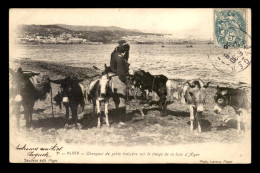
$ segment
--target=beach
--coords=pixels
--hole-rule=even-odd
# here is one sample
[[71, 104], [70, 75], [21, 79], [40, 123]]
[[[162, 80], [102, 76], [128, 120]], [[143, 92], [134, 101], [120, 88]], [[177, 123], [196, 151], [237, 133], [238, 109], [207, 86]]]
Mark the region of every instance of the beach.
[[[97, 128], [97, 117], [92, 115], [92, 103], [86, 102], [85, 109], [82, 113], [78, 108], [78, 114], [80, 130], [73, 128], [67, 130], [63, 127], [66, 123], [65, 118], [65, 108], [60, 109], [54, 104], [54, 117], [52, 117], [50, 95], [49, 93], [45, 101], [37, 101], [34, 107], [33, 120], [33, 128], [30, 132], [25, 130], [25, 121], [22, 111], [21, 122], [21, 129], [19, 136], [31, 141], [43, 143], [49, 143], [62, 142], [69, 143], [101, 145], [105, 144], [134, 146], [135, 145], [170, 145], [179, 144], [202, 143], [212, 142], [229, 143], [235, 143], [240, 141], [244, 138], [244, 133], [237, 133], [234, 110], [229, 107], [225, 108], [221, 114], [216, 114], [213, 112], [214, 102], [213, 97], [216, 91], [215, 86], [210, 86], [207, 90], [206, 104], [204, 109], [202, 121], [202, 132], [200, 135], [195, 131], [190, 133], [189, 122], [189, 113], [187, 105], [176, 101], [167, 106], [166, 114], [162, 114], [156, 104], [152, 104], [144, 103], [139, 100], [133, 99], [127, 102], [126, 109], [126, 116], [122, 118], [125, 125], [118, 124], [118, 115], [124, 111], [125, 103], [122, 99], [119, 110], [116, 110], [112, 100], [109, 104], [109, 114], [110, 128], [104, 124], [101, 128]], [[93, 76], [98, 73], [93, 68], [69, 66], [46, 61], [20, 59], [13, 62], [13, 67], [22, 67], [23, 69], [46, 74], [52, 79], [56, 79], [63, 78], [67, 75], [74, 75], [78, 77], [83, 77], [84, 75]], [[233, 120], [227, 125], [223, 125], [225, 124], [222, 120], [224, 115], [228, 115]], [[51, 83], [53, 96], [57, 94], [59, 90], [59, 86]], [[14, 125], [15, 119], [14, 115], [10, 114], [11, 125]], [[159, 99], [153, 92], [151, 95], [154, 101]], [[143, 118], [138, 108], [142, 108], [145, 115]], [[102, 114], [104, 117], [104, 108], [102, 105]], [[89, 83], [88, 78], [82, 83]]]

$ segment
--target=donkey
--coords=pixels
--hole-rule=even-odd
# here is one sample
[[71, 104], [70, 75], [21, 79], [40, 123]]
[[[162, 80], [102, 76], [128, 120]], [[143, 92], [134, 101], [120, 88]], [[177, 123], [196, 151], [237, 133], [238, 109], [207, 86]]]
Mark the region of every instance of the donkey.
[[184, 86], [183, 91], [182, 93], [186, 103], [188, 104], [190, 113], [190, 131], [192, 131], [194, 130], [194, 126], [197, 126], [197, 129], [200, 134], [201, 132], [201, 117], [204, 110], [204, 105], [206, 102], [206, 90], [211, 82], [209, 82], [206, 84], [200, 79], [196, 80], [192, 80], [191, 83], [188, 80]]
[[247, 124], [245, 120], [246, 119], [244, 115], [246, 110], [248, 113], [249, 111], [251, 106], [248, 98], [246, 90], [238, 88], [220, 87], [217, 84], [217, 91], [214, 97], [215, 104], [214, 108], [214, 112], [218, 114], [222, 111], [222, 109], [226, 107], [227, 106], [231, 106], [234, 110], [237, 116], [237, 131], [239, 132], [241, 131], [241, 127], [240, 122], [241, 124], [241, 118], [244, 120], [245, 124], [245, 132], [247, 129]]
[[14, 91], [14, 101], [16, 112], [15, 110], [17, 121], [17, 128], [20, 129], [20, 106], [22, 105], [24, 109], [26, 122], [26, 129], [28, 130], [31, 126], [32, 117], [33, 109], [34, 105], [37, 100], [45, 100], [46, 98], [46, 94], [50, 92], [51, 90], [51, 86], [49, 81], [49, 77], [47, 75], [43, 75], [39, 80], [39, 78], [35, 81], [38, 81], [38, 84], [33, 82], [37, 75], [41, 74], [39, 73], [29, 72], [28, 74], [28, 71], [23, 71], [22, 68], [18, 68], [17, 72], [14, 71], [10, 69], [10, 72], [13, 77], [13, 84], [11, 90]]
[[[166, 105], [167, 92], [166, 83], [168, 79], [166, 76], [162, 75], [152, 75], [148, 72], [146, 72], [143, 70], [139, 70], [134, 72], [133, 76], [130, 77], [132, 83], [135, 88], [138, 88], [143, 92], [141, 93], [147, 97], [148, 93], [148, 91], [152, 92], [153, 90], [159, 97], [159, 109], [166, 111], [167, 103]], [[145, 94], [146, 92], [146, 96]]]
[[66, 116], [67, 124], [65, 124], [65, 128], [67, 128], [69, 123], [69, 108], [71, 109], [73, 122], [75, 124], [75, 128], [78, 128], [78, 124], [77, 126], [78, 120], [78, 113], [77, 115], [78, 106], [79, 104], [82, 108], [82, 112], [84, 110], [86, 95], [85, 87], [81, 84], [78, 82], [81, 82], [85, 79], [80, 79], [72, 78], [69, 76], [68, 75], [65, 79], [51, 80], [50, 80], [52, 83], [59, 84], [61, 89], [61, 92], [57, 92], [59, 93], [54, 97], [54, 99], [61, 109], [61, 103], [62, 101], [66, 109]]
[[109, 99], [112, 97], [115, 104], [116, 109], [120, 108], [119, 107], [120, 101], [120, 95], [121, 94], [117, 93], [117, 88], [113, 89], [113, 82], [111, 82], [112, 77], [117, 75], [110, 73], [104, 73], [98, 78], [100, 79], [90, 82], [90, 84], [88, 94], [88, 100], [93, 103], [93, 114], [97, 113], [98, 119], [97, 127], [100, 128], [101, 126], [100, 118], [101, 114], [100, 105], [101, 107], [101, 102], [104, 102], [105, 106], [106, 125], [109, 126], [110, 126], [108, 118], [108, 109]]

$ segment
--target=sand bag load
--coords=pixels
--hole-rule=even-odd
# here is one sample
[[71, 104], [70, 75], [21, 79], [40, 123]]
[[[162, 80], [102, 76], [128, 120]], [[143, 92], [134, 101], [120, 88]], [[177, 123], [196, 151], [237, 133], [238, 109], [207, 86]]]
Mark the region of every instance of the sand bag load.
[[39, 96], [40, 100], [45, 100], [46, 98], [46, 93], [49, 93], [51, 91], [51, 87], [49, 79], [49, 76], [45, 74], [39, 74], [41, 75], [37, 75], [30, 78], [30, 80], [34, 86], [37, 91], [39, 91], [36, 93], [40, 95]]

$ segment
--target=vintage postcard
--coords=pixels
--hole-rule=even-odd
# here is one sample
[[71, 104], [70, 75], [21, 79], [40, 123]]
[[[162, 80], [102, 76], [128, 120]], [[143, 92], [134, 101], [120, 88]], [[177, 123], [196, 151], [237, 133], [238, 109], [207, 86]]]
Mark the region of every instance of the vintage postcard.
[[11, 8], [9, 12], [9, 92], [10, 155], [9, 160], [12, 163], [72, 163], [78, 164], [91, 163], [172, 163], [221, 164], [251, 164], [251, 18], [251, 9], [241, 8], [179, 8], [160, 8], [156, 9], [150, 8], [136, 9], [132, 8], [54, 9], [21, 9]]

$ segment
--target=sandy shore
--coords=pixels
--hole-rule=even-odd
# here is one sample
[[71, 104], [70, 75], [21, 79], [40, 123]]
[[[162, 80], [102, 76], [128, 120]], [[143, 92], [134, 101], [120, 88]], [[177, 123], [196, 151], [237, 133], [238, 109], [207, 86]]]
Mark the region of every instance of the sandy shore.
[[[52, 117], [51, 110], [50, 95], [48, 94], [46, 101], [37, 101], [34, 108], [33, 121], [34, 129], [28, 132], [24, 130], [25, 121], [22, 114], [21, 121], [21, 130], [19, 134], [30, 140], [46, 143], [51, 142], [59, 142], [89, 144], [94, 144], [133, 145], [141, 144], [146, 145], [154, 144], [159, 145], [186, 144], [191, 143], [218, 142], [223, 143], [230, 143], [239, 142], [245, 134], [236, 132], [236, 123], [234, 119], [225, 127], [222, 120], [224, 114], [235, 119], [233, 108], [226, 108], [220, 115], [216, 115], [213, 111], [214, 103], [213, 96], [217, 90], [213, 87], [207, 88], [207, 95], [205, 109], [203, 113], [202, 128], [203, 133], [199, 134], [195, 132], [191, 133], [189, 129], [189, 113], [186, 105], [176, 101], [168, 106], [166, 115], [162, 115], [158, 109], [158, 105], [149, 104], [134, 100], [129, 101], [126, 106], [127, 114], [123, 119], [125, 125], [118, 125], [118, 115], [121, 114], [124, 108], [124, 102], [120, 104], [120, 109], [116, 111], [114, 108], [114, 104], [111, 100], [109, 107], [109, 119], [112, 127], [101, 126], [101, 129], [96, 128], [98, 118], [92, 115], [92, 103], [86, 103], [85, 109], [82, 113], [79, 109], [79, 122], [82, 127], [80, 130], [72, 129], [64, 130], [65, 121], [64, 117], [65, 113], [64, 107], [60, 110], [58, 106], [54, 105], [54, 117]], [[98, 73], [94, 69], [71, 67], [58, 64], [42, 62], [38, 62], [23, 60], [24, 61], [14, 62], [12, 66], [14, 68], [20, 66], [25, 70], [31, 70], [37, 72], [48, 74], [53, 79], [62, 78], [67, 75], [73, 75], [78, 77], [93, 76]], [[53, 95], [56, 95], [60, 87], [56, 84], [52, 84]], [[143, 119], [137, 107], [142, 107], [145, 115]], [[15, 122], [14, 115], [10, 114], [10, 118], [11, 122]], [[153, 93], [153, 99], [156, 100], [157, 98]], [[89, 81], [83, 81], [88, 83]]]

